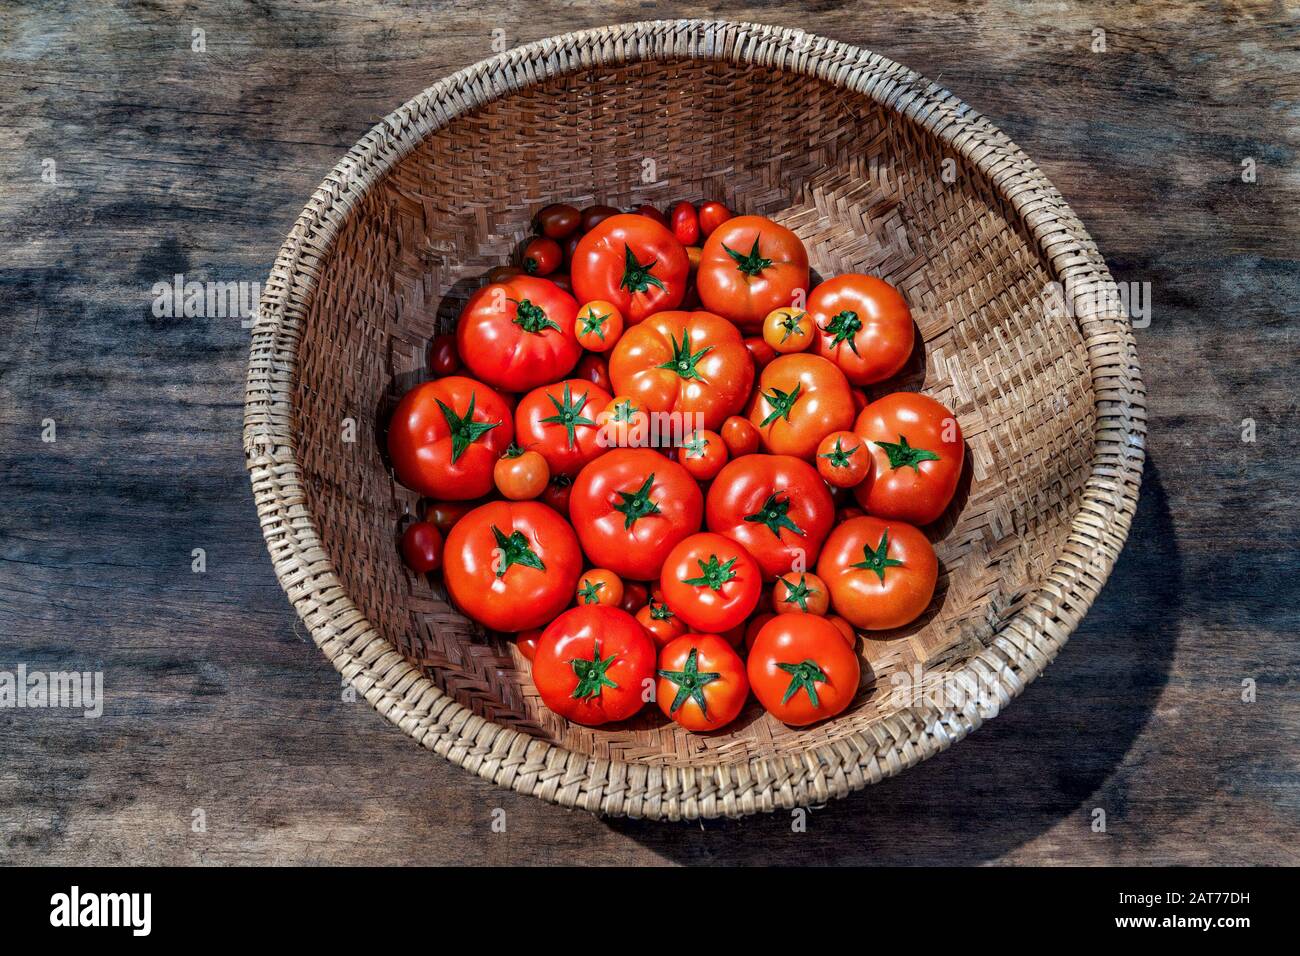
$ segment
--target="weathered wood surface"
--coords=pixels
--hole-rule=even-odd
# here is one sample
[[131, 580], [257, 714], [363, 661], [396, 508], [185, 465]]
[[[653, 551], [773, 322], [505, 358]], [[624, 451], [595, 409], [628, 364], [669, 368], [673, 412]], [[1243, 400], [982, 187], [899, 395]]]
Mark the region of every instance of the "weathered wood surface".
[[[1136, 527], [1111, 582], [1063, 655], [1009, 711], [952, 750], [902, 777], [812, 813], [802, 834], [782, 815], [698, 827], [600, 820], [498, 789], [420, 749], [364, 705], [343, 701], [338, 677], [308, 641], [270, 570], [243, 472], [239, 429], [247, 335], [237, 319], [155, 319], [151, 286], [171, 278], [260, 281], [305, 198], [342, 153], [381, 115], [442, 75], [487, 55], [496, 27], [514, 44], [602, 22], [705, 13], [698, 3], [417, 3], [164, 3], [0, 5], [0, 260], [5, 318], [0, 324], [0, 424], [5, 508], [0, 513], [0, 669], [102, 669], [108, 701], [97, 721], [60, 711], [0, 710], [0, 862], [284, 863], [799, 862], [805, 863], [1298, 863], [1296, 523], [1298, 145], [1300, 50], [1293, 10], [1279, 4], [841, 3], [727, 5], [727, 17], [793, 25], [878, 50], [942, 82], [999, 124], [1042, 166], [1087, 223], [1119, 280], [1152, 283], [1152, 323], [1137, 334], [1150, 399], [1149, 465]], [[207, 573], [191, 572], [192, 548], [206, 549]], [[1241, 182], [1243, 158], [1256, 160], [1258, 183]], [[57, 422], [57, 442], [39, 440], [45, 418]], [[506, 833], [490, 829], [494, 807], [506, 810]], [[1257, 681], [1258, 701], [1242, 702], [1244, 679]], [[1106, 52], [1092, 52], [1093, 29], [1105, 29]], [[1092, 832], [1093, 809], [1106, 811], [1106, 832]], [[1245, 418], [1256, 421], [1256, 442], [1241, 441]], [[203, 29], [206, 53], [191, 50], [193, 29]]]

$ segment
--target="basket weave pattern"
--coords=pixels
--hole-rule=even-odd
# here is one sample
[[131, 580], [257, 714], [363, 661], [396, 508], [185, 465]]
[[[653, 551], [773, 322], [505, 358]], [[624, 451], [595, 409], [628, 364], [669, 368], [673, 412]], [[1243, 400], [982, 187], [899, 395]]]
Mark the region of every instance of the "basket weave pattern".
[[[1140, 372], [1128, 321], [1112, 308], [1065, 314], [1043, 294], [1048, 282], [1070, 282], [1077, 291], [1108, 287], [1112, 280], [1093, 243], [1050, 183], [1004, 135], [945, 91], [875, 54], [795, 31], [727, 22], [667, 21], [579, 32], [517, 49], [448, 77], [389, 116], [352, 149], [312, 198], [280, 252], [259, 309], [249, 368], [244, 442], [259, 514], [278, 577], [323, 652], [370, 703], [425, 746], [501, 785], [591, 811], [675, 819], [737, 815], [826, 801], [898, 772], [957, 741], [1020, 692], [1058, 652], [1103, 585], [1129, 529], [1141, 477], [1144, 415]], [[395, 483], [383, 460], [383, 426], [396, 399], [423, 375], [429, 336], [448, 329], [484, 271], [509, 259], [537, 208], [549, 201], [665, 204], [718, 197], [734, 209], [771, 216], [802, 236], [816, 273], [869, 272], [896, 284], [910, 303], [925, 345], [903, 376], [877, 392], [922, 389], [954, 409], [967, 439], [970, 464], [956, 504], [933, 531], [942, 574], [934, 603], [921, 622], [886, 640], [863, 640], [863, 687], [849, 711], [817, 727], [795, 732], [752, 707], [724, 733], [689, 735], [654, 711], [623, 727], [593, 730], [564, 722], [543, 707], [511, 643], [484, 633], [447, 604], [444, 590], [404, 571], [395, 546], [401, 518], [416, 511], [419, 497]], [[994, 705], [899, 705], [891, 681], [917, 667], [973, 677], [994, 690]], [[355, 421], [356, 441], [340, 439], [347, 419]]]

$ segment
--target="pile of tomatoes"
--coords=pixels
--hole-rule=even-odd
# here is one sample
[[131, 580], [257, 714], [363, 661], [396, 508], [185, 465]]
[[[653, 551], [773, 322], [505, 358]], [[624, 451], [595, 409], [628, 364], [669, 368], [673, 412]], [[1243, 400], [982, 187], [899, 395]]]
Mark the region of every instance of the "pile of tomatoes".
[[668, 212], [554, 204], [541, 210], [517, 264], [495, 268], [462, 309], [454, 335], [438, 336], [429, 347], [431, 379], [403, 396], [388, 425], [387, 448], [398, 481], [425, 497], [425, 516], [406, 527], [400, 543], [405, 562], [418, 574], [439, 571], [454, 605], [487, 628], [513, 635], [548, 708], [588, 726], [629, 719], [651, 700], [670, 718], [691, 731], [714, 731], [736, 718], [752, 692], [765, 709], [789, 725], [806, 726], [843, 711], [860, 687], [857, 633], [893, 630], [916, 620], [931, 603], [939, 567], [923, 526], [935, 521], [951, 503], [963, 465], [963, 434], [951, 411], [921, 393], [895, 392], [869, 401], [863, 389], [896, 376], [914, 351], [914, 324], [902, 295], [879, 277], [840, 274], [812, 286], [807, 251], [796, 233], [765, 217], [732, 214], [721, 203], [679, 203]]

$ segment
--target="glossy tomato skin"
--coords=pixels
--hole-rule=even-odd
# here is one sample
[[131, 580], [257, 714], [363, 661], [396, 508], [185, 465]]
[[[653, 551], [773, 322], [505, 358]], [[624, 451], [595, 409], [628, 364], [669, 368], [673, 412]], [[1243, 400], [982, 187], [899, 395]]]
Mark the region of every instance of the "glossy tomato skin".
[[522, 252], [522, 264], [526, 274], [537, 276], [548, 276], [559, 268], [563, 260], [563, 252], [559, 243], [554, 239], [542, 236], [529, 240], [525, 245]]
[[835, 362], [853, 386], [861, 386], [881, 382], [898, 373], [906, 364], [914, 345], [914, 324], [906, 303], [896, 289], [879, 278], [857, 274], [847, 274], [828, 279], [817, 286], [808, 297], [807, 310], [816, 327], [816, 353]]
[[676, 452], [676, 459], [693, 477], [702, 482], [711, 481], [727, 462], [729, 456], [726, 444], [718, 433], [702, 429], [694, 432]]
[[624, 583], [623, 590], [623, 596], [618, 605], [622, 610], [635, 616], [647, 603], [649, 596], [649, 592], [645, 585], [635, 582], [629, 581]]
[[930, 542], [921, 531], [907, 523], [864, 516], [841, 524], [832, 532], [823, 548], [817, 567], [818, 575], [826, 582], [835, 612], [857, 627], [866, 630], [887, 630], [908, 625], [924, 612], [932, 599], [937, 580], [938, 562]]
[[478, 500], [464, 500], [462, 501], [432, 501], [426, 507], [424, 513], [425, 520], [433, 524], [445, 538], [455, 524], [464, 516], [485, 502]]
[[621, 214], [621, 210], [615, 207], [607, 205], [593, 205], [582, 210], [580, 224], [580, 229], [583, 234], [589, 232], [610, 218]]
[[537, 502], [495, 502], [483, 505], [463, 517], [448, 534], [444, 551], [444, 580], [453, 602], [467, 615], [490, 629], [505, 631], [525, 630], [545, 625], [570, 602], [582, 567], [582, 555], [574, 530], [555, 511]]
[[662, 594], [656, 590], [655, 594], [650, 596], [648, 602], [635, 613], [636, 619], [653, 639], [657, 647], [661, 648], [687, 630], [682, 620], [671, 609], [663, 598]]
[[774, 309], [794, 304], [799, 296], [808, 294], [810, 273], [807, 254], [802, 242], [792, 231], [764, 217], [742, 216], [728, 220], [715, 229], [704, 244], [697, 273], [697, 287], [705, 307], [750, 331], [760, 331], [765, 319]]
[[747, 622], [744, 635], [744, 642], [747, 654], [752, 649], [755, 639], [765, 624], [777, 615], [771, 611], [756, 614]]
[[857, 692], [861, 674], [858, 657], [847, 644], [840, 629], [826, 618], [807, 614], [778, 614], [766, 623], [756, 636], [747, 660], [747, 672], [754, 693], [766, 710], [782, 722], [794, 726], [806, 726], [836, 715], [850, 704]]
[[399, 483], [435, 499], [464, 500], [481, 497], [492, 491], [494, 463], [510, 444], [514, 434], [508, 405], [497, 392], [482, 383], [462, 376], [450, 376], [415, 386], [400, 400], [389, 422], [386, 445]]
[[742, 710], [748, 697], [749, 685], [745, 664], [726, 640], [715, 634], [688, 633], [674, 639], [660, 650], [658, 659], [656, 700], [662, 712], [687, 730], [702, 732], [717, 730], [733, 721]]
[[457, 343], [461, 359], [476, 377], [495, 387], [514, 392], [526, 391], [565, 377], [574, 367], [583, 351], [573, 332], [578, 303], [572, 296], [544, 278], [520, 275], [482, 287], [466, 303], [458, 320]]
[[403, 532], [400, 542], [400, 548], [405, 564], [417, 574], [426, 574], [438, 569], [442, 560], [443, 537], [437, 527], [426, 521], [417, 521], [411, 523]]
[[706, 532], [689, 536], [674, 547], [665, 560], [660, 574], [660, 588], [670, 608], [694, 631], [719, 634], [741, 625], [756, 608], [762, 588], [762, 571], [742, 545], [720, 534]]
[[672, 228], [668, 218], [661, 211], [651, 204], [646, 203], [638, 206], [635, 211], [636, 214], [648, 217], [666, 228]]
[[611, 350], [622, 334], [625, 324], [622, 314], [613, 303], [599, 300], [583, 303], [578, 312], [575, 327], [575, 334], [580, 345], [589, 351], [601, 353]]
[[829, 592], [825, 584], [817, 575], [805, 572], [788, 572], [778, 577], [774, 585], [773, 601], [775, 613], [804, 613], [825, 616], [829, 608]]
[[778, 353], [763, 337], [752, 336], [744, 339], [746, 347], [749, 352], [755, 368], [756, 374], [760, 372], [777, 357]]
[[536, 216], [535, 225], [539, 233], [552, 239], [559, 240], [568, 237], [580, 228], [582, 215], [579, 210], [570, 204], [557, 203], [544, 206]]
[[551, 508], [567, 519], [569, 515], [569, 504], [572, 488], [573, 479], [569, 476], [552, 474], [549, 482], [539, 498], [542, 503]]
[[539, 452], [546, 461], [551, 474], [573, 476], [586, 464], [601, 455], [605, 449], [601, 444], [598, 415], [610, 401], [609, 393], [590, 383], [575, 378], [534, 389], [521, 399], [515, 411], [515, 432], [517, 443], [522, 448]]
[[731, 416], [725, 420], [720, 433], [732, 458], [738, 458], [758, 451], [761, 444], [761, 437], [757, 429], [747, 418], [739, 416]]
[[816, 355], [797, 353], [778, 357], [764, 369], [749, 410], [749, 418], [758, 430], [765, 449], [772, 453], [812, 460], [822, 439], [832, 432], [845, 430], [852, 427], [854, 416], [853, 402], [849, 386], [843, 375], [833, 363]]
[[708, 237], [721, 225], [732, 218], [734, 214], [723, 203], [715, 201], [704, 202], [699, 208], [698, 217], [702, 237]]
[[745, 547], [759, 564], [768, 580], [797, 566], [812, 567], [833, 522], [834, 509], [831, 496], [824, 482], [810, 464], [789, 456], [756, 454], [734, 459], [725, 466], [711, 484], [706, 501], [706, 522], [709, 530], [728, 536]]
[[830, 485], [837, 488], [850, 488], [859, 484], [867, 478], [873, 467], [871, 452], [868, 443], [853, 431], [842, 430], [831, 433], [824, 437], [816, 449], [816, 464], [819, 472]]
[[550, 477], [549, 467], [544, 457], [535, 451], [526, 451], [512, 445], [494, 466], [494, 482], [502, 496], [511, 500], [528, 500], [536, 498], [545, 490]]
[[688, 417], [680, 426], [688, 430], [698, 427], [716, 431], [727, 417], [740, 411], [748, 398], [754, 375], [753, 365], [738, 329], [726, 320], [707, 312], [666, 311], [654, 315], [626, 330], [611, 354], [609, 369], [615, 392], [628, 396], [649, 412], [669, 412]]
[[593, 563], [610, 569], [624, 578], [636, 581], [657, 581], [665, 558], [680, 541], [699, 530], [703, 512], [703, 497], [697, 483], [682, 466], [654, 450], [643, 448], [614, 448], [585, 467], [575, 480], [570, 501], [570, 513], [584, 550]]
[[867, 513], [879, 517], [896, 519], [917, 525], [929, 524], [941, 516], [952, 500], [960, 479], [964, 460], [964, 442], [960, 426], [955, 417], [945, 406], [923, 394], [899, 392], [884, 396], [862, 410], [854, 426], [855, 433], [867, 441], [873, 463], [868, 477], [854, 489], [855, 496]]
[[654, 312], [674, 309], [681, 303], [686, 291], [689, 265], [685, 249], [665, 226], [648, 217], [635, 214], [619, 214], [604, 220], [582, 238], [574, 252], [571, 273], [574, 288], [582, 301], [601, 300], [615, 303], [629, 324], [635, 324]]
[[572, 377], [592, 384], [607, 393], [613, 394], [613, 389], [607, 363], [601, 355], [592, 353], [583, 355], [573, 370]]
[[698, 215], [694, 207], [689, 201], [680, 201], [673, 207], [670, 218], [672, 230], [677, 239], [686, 247], [695, 246], [701, 239]]
[[622, 580], [613, 572], [607, 569], [595, 568], [585, 572], [580, 576], [575, 594], [575, 603], [580, 606], [597, 604], [615, 607], [620, 607], [624, 597], [624, 586]]
[[765, 318], [762, 328], [762, 339], [775, 352], [785, 354], [806, 351], [813, 342], [816, 329], [808, 313], [800, 308], [786, 306], [774, 310]]
[[515, 635], [514, 641], [522, 656], [530, 662], [534, 660], [538, 643], [543, 632], [540, 628], [535, 628], [520, 632]]
[[615, 607], [594, 605], [574, 607], [556, 618], [543, 632], [532, 664], [532, 676], [544, 703], [554, 712], [577, 723], [592, 726], [628, 719], [637, 713], [646, 702], [645, 690], [655, 678], [656, 650], [652, 640], [630, 614]]
[[428, 352], [428, 362], [430, 371], [437, 376], [447, 376], [453, 374], [460, 369], [461, 365], [454, 334], [438, 335], [431, 341]]

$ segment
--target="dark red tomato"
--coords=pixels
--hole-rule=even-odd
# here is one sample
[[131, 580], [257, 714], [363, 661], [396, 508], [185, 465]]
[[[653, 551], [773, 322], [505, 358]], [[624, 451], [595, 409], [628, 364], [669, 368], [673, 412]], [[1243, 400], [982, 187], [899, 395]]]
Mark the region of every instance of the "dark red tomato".
[[673, 208], [670, 217], [671, 227], [678, 241], [688, 247], [697, 245], [701, 239], [701, 233], [698, 215], [693, 204], [685, 201], [677, 203]]
[[488, 284], [493, 284], [501, 283], [510, 279], [524, 274], [522, 268], [512, 265], [496, 266], [488, 272], [485, 277]]
[[530, 662], [534, 660], [538, 643], [543, 632], [542, 629], [535, 628], [515, 634], [514, 641], [521, 655]]
[[546, 461], [552, 474], [574, 475], [586, 464], [606, 451], [600, 440], [599, 414], [611, 400], [609, 393], [590, 383], [575, 378], [534, 389], [521, 399], [515, 412], [515, 434], [520, 448], [539, 452]]
[[664, 214], [651, 204], [641, 204], [635, 210], [636, 214], [648, 217], [667, 228], [671, 228], [668, 218], [664, 216]]
[[697, 288], [706, 308], [734, 322], [745, 330], [759, 331], [769, 313], [778, 308], [798, 303], [799, 296], [807, 295], [810, 274], [807, 254], [802, 242], [795, 233], [774, 221], [758, 216], [741, 216], [729, 220], [712, 232], [703, 248], [697, 274]]
[[563, 255], [563, 261], [566, 266], [570, 266], [572, 262], [575, 251], [583, 235], [582, 231], [576, 231], [561, 242], [561, 247]]
[[465, 515], [485, 502], [478, 500], [468, 500], [466, 501], [433, 501], [427, 505], [424, 512], [425, 520], [433, 524], [445, 538], [455, 524]]
[[428, 352], [428, 362], [430, 370], [433, 374], [440, 377], [453, 374], [460, 369], [461, 364], [454, 334], [438, 335], [431, 341]]
[[762, 372], [778, 355], [777, 351], [761, 337], [750, 336], [744, 339], [744, 344], [749, 352], [755, 368], [756, 374]]
[[649, 599], [648, 589], [642, 584], [630, 581], [623, 584], [623, 595], [617, 606], [629, 613], [635, 615], [646, 605]]
[[657, 657], [654, 642], [633, 617], [620, 609], [599, 605], [573, 607], [555, 619], [543, 632], [533, 661], [532, 678], [543, 701], [550, 710], [579, 724], [594, 726], [633, 717], [649, 699]]
[[433, 524], [423, 521], [418, 521], [410, 524], [402, 534], [400, 547], [403, 558], [408, 567], [417, 574], [425, 574], [437, 570], [441, 563], [443, 542], [443, 536]]
[[521, 261], [525, 272], [530, 275], [548, 276], [561, 266], [563, 254], [559, 243], [554, 239], [543, 236], [533, 238], [526, 243], [522, 252]]
[[577, 246], [570, 272], [576, 293], [582, 301], [602, 300], [615, 303], [629, 324], [635, 324], [653, 313], [674, 309], [681, 303], [687, 287], [689, 261], [684, 248], [666, 227], [645, 216], [629, 214], [610, 217], [586, 234]]
[[567, 274], [559, 273], [554, 273], [546, 277], [559, 288], [565, 292], [571, 295], [573, 294], [571, 279]]
[[939, 518], [951, 502], [960, 478], [964, 459], [964, 442], [960, 426], [952, 412], [935, 400], [919, 393], [897, 392], [869, 404], [859, 415], [853, 431], [868, 442], [873, 464], [865, 480], [854, 488], [854, 493], [862, 507], [871, 515], [923, 525]]
[[698, 217], [702, 239], [709, 236], [722, 224], [733, 217], [733, 213], [723, 204], [715, 201], [703, 203], [699, 208]]
[[594, 205], [583, 209], [581, 216], [580, 230], [584, 233], [589, 232], [608, 219], [621, 213], [620, 209], [606, 205]]
[[762, 588], [762, 574], [758, 565], [744, 548], [731, 539], [719, 534], [705, 532], [689, 536], [677, 544], [665, 559], [660, 577], [660, 588], [669, 606], [693, 630], [717, 635], [743, 624], [756, 607]]
[[914, 324], [906, 302], [895, 288], [879, 278], [857, 274], [845, 274], [827, 280], [818, 285], [807, 298], [807, 311], [816, 325], [816, 352], [837, 364], [852, 385], [862, 386], [880, 382], [898, 373], [907, 362], [914, 346]]
[[569, 516], [569, 503], [572, 489], [573, 479], [569, 475], [553, 475], [539, 498], [542, 503], [550, 507], [566, 518]]
[[535, 227], [541, 235], [558, 240], [566, 238], [578, 230], [581, 224], [582, 215], [576, 207], [568, 204], [557, 203], [545, 206], [536, 216]]
[[528, 276], [517, 276], [500, 283], [490, 284], [477, 291], [464, 306], [458, 322], [457, 340], [459, 355], [476, 377], [489, 384], [508, 391], [521, 392], [564, 378], [578, 361], [582, 351], [573, 331], [578, 305], [574, 298], [546, 279]]
[[398, 480], [407, 487], [436, 499], [461, 500], [483, 497], [493, 489], [493, 470], [497, 459], [510, 445], [514, 431], [506, 403], [495, 391], [480, 382], [460, 376], [451, 376], [414, 386], [399, 402], [390, 420], [386, 444]]
[[607, 362], [600, 354], [585, 353], [579, 361], [572, 374], [573, 378], [589, 382], [604, 391], [612, 394], [613, 388]]

